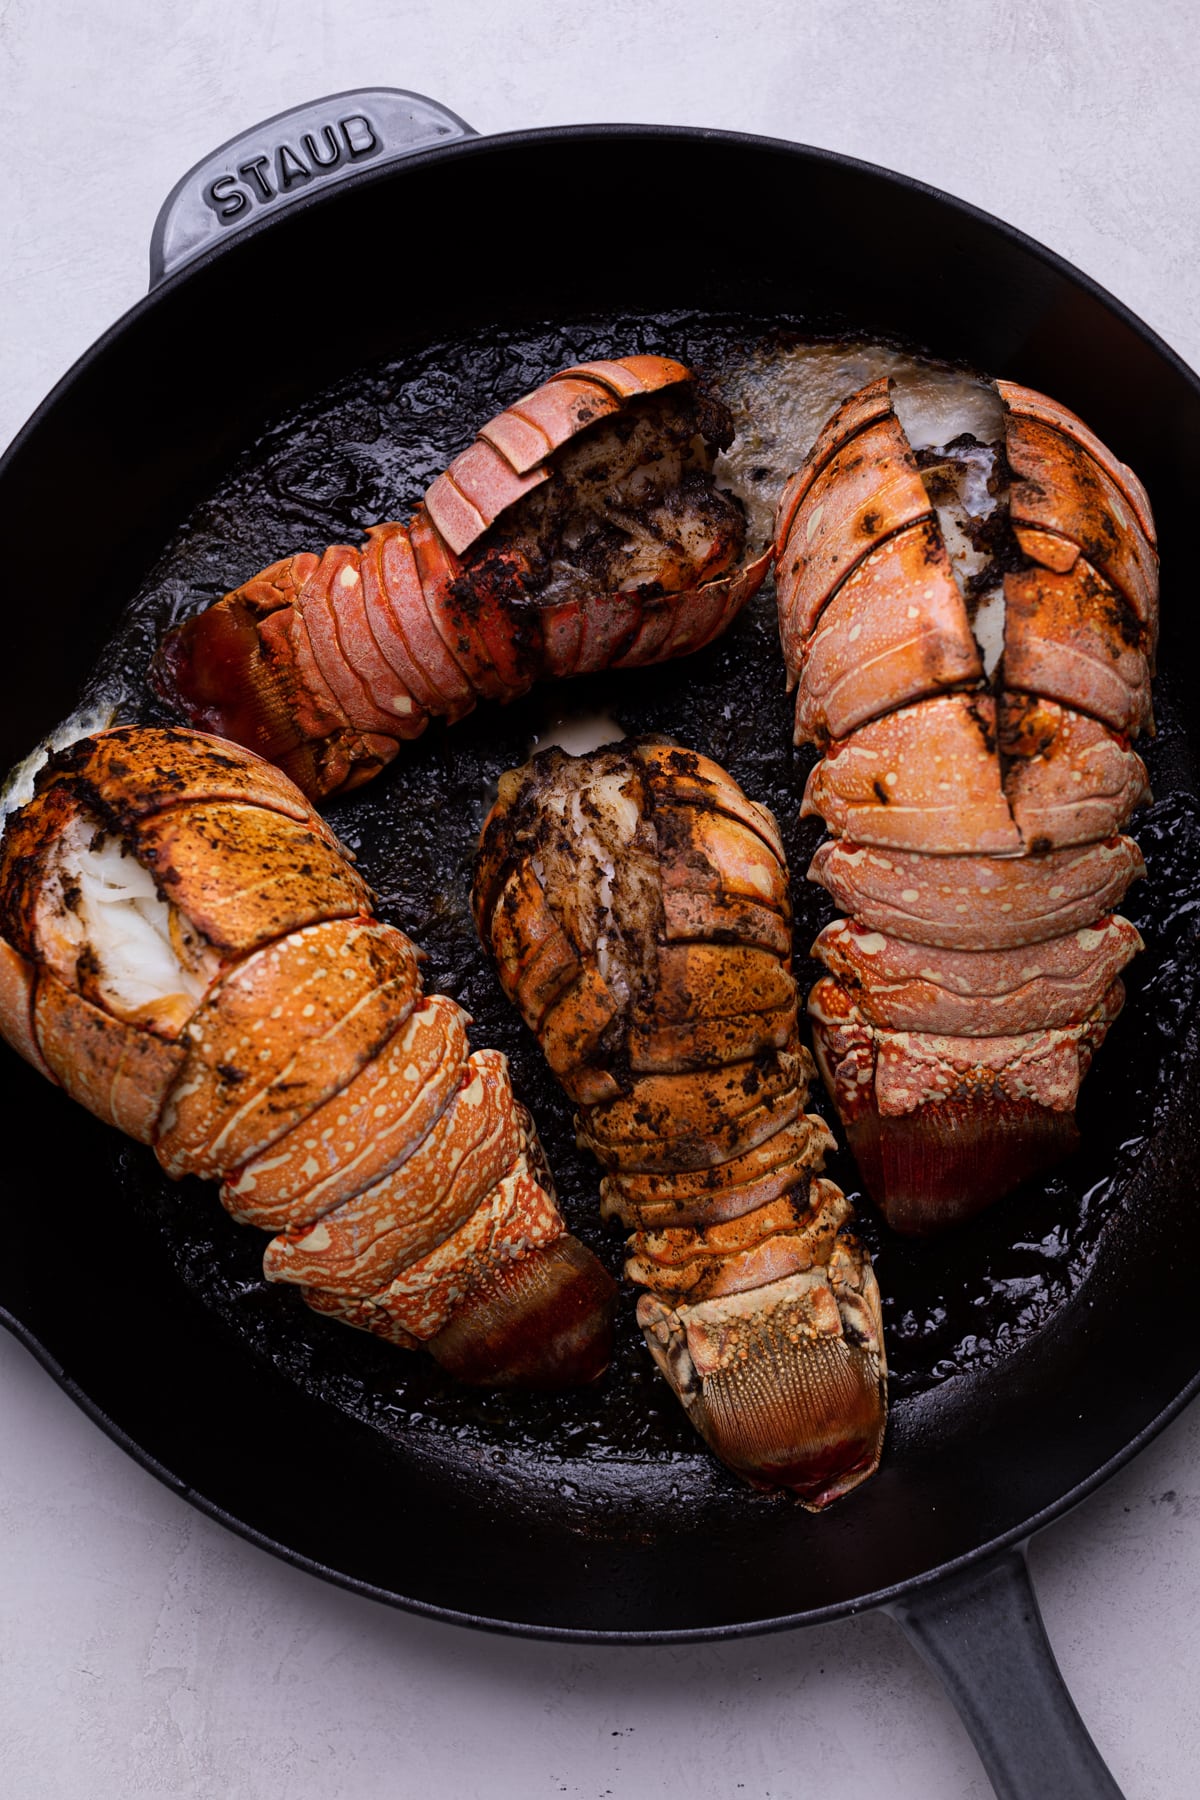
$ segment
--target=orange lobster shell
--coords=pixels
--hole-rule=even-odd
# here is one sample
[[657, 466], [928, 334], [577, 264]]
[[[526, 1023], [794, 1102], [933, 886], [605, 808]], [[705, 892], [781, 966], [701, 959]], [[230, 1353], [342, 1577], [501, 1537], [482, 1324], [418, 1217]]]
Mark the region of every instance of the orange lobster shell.
[[155, 661], [159, 689], [198, 725], [251, 747], [284, 769], [314, 799], [367, 782], [436, 716], [454, 723], [483, 699], [514, 700], [540, 680], [658, 662], [700, 649], [722, 633], [761, 584], [771, 555], [734, 569], [738, 546], [720, 538], [700, 568], [664, 542], [656, 580], [543, 602], [527, 593], [520, 555], [484, 555], [492, 528], [522, 499], [554, 478], [557, 453], [643, 396], [693, 383], [689, 369], [663, 356], [634, 356], [566, 368], [484, 425], [473, 443], [432, 483], [410, 524], [376, 524], [361, 549], [343, 545], [287, 556], [169, 634]]
[[802, 812], [822, 816], [832, 833], [808, 871], [853, 918], [824, 930], [813, 949], [829, 971], [810, 998], [817, 1057], [873, 1196], [895, 1228], [924, 1233], [968, 1216], [1073, 1147], [1077, 1089], [1123, 998], [1119, 971], [1142, 945], [1135, 929], [1111, 912], [1144, 865], [1122, 826], [1148, 795], [1146, 772], [1129, 739], [1151, 723], [1150, 684], [1157, 627], [1157, 557], [1150, 505], [1139, 481], [1072, 413], [1044, 395], [1008, 382], [994, 383], [1003, 417], [1001, 521], [1007, 534], [1002, 558], [1003, 650], [990, 678], [932, 494], [893, 404], [893, 384], [885, 378], [855, 393], [831, 418], [779, 501], [775, 538], [780, 637], [796, 704], [796, 737], [823, 750], [806, 786]]
[[879, 1463], [887, 1383], [878, 1296], [868, 1256], [848, 1231], [851, 1209], [840, 1189], [819, 1174], [832, 1139], [823, 1121], [804, 1112], [812, 1063], [799, 1044], [786, 864], [774, 821], [706, 757], [644, 739], [575, 759], [553, 749], [506, 776], [481, 841], [473, 894], [477, 924], [506, 990], [536, 1034], [567, 1093], [579, 1103], [578, 1140], [601, 1161], [603, 1212], [632, 1230], [626, 1273], [645, 1289], [637, 1314], [652, 1355], [703, 1436], [728, 1466], [759, 1487], [785, 1486], [816, 1510], [865, 1480]]
[[[23, 1056], [98, 1116], [151, 1146], [169, 1175], [214, 1178], [233, 1217], [273, 1233], [263, 1261], [267, 1279], [296, 1284], [312, 1307], [406, 1347], [426, 1346], [456, 1375], [487, 1385], [559, 1385], [596, 1376], [609, 1358], [613, 1282], [565, 1230], [530, 1118], [513, 1096], [503, 1055], [468, 1050], [465, 1015], [450, 999], [421, 993], [419, 954], [404, 933], [373, 918], [371, 895], [331, 832], [286, 777], [247, 751], [193, 731], [128, 728], [82, 739], [51, 763], [32, 801], [8, 821], [0, 861], [0, 1031]], [[104, 951], [80, 933], [80, 889], [58, 861], [65, 833], [80, 826], [145, 871], [203, 969], [203, 992], [127, 1004], [105, 976]]]

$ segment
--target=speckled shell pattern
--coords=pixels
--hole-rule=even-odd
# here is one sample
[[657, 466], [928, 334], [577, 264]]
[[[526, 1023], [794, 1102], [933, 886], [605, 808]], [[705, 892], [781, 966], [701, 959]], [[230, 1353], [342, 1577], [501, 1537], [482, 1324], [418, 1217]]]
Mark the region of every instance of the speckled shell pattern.
[[[574, 759], [554, 749], [506, 776], [481, 841], [473, 893], [477, 926], [507, 992], [535, 1034], [566, 1093], [578, 1103], [577, 1140], [600, 1161], [602, 1213], [630, 1231], [626, 1275], [644, 1289], [637, 1316], [657, 1364], [716, 1453], [754, 1486], [790, 1486], [816, 1509], [864, 1480], [877, 1464], [884, 1423], [886, 1379], [878, 1296], [868, 1255], [849, 1230], [853, 1210], [839, 1188], [819, 1172], [834, 1140], [822, 1118], [804, 1111], [814, 1065], [798, 1039], [787, 866], [774, 820], [707, 757], [647, 738]], [[598, 931], [573, 890], [589, 854], [579, 825], [591, 812], [590, 782], [616, 782], [638, 821], [627, 853], [643, 870], [642, 886]], [[632, 993], [606, 960], [605, 939], [618, 929], [643, 973]], [[565, 821], [545, 803], [550, 787], [576, 793]], [[602, 871], [621, 889], [620, 852]]]
[[[0, 1028], [12, 1047], [96, 1115], [151, 1146], [170, 1176], [196, 1175], [221, 1182], [221, 1199], [235, 1218], [272, 1233], [263, 1263], [268, 1280], [296, 1284], [312, 1307], [408, 1348], [432, 1339], [495, 1274], [561, 1238], [564, 1230], [530, 1118], [513, 1096], [504, 1056], [492, 1050], [469, 1052], [465, 1016], [453, 1000], [421, 992], [419, 953], [403, 932], [374, 918], [371, 894], [333, 834], [286, 776], [247, 751], [195, 731], [127, 728], [86, 737], [52, 762], [31, 802], [9, 819], [0, 860]], [[51, 920], [54, 845], [70, 821], [81, 817], [151, 874], [158, 894], [201, 935], [214, 962], [212, 976], [185, 1023], [141, 1012], [123, 1018], [96, 988], [85, 957], [64, 959]]]
[[367, 782], [436, 716], [454, 723], [483, 699], [512, 701], [540, 680], [661, 662], [700, 649], [722, 633], [761, 584], [771, 561], [769, 553], [740, 569], [715, 568], [685, 590], [599, 592], [543, 605], [525, 601], [503, 582], [467, 589], [462, 579], [491, 526], [522, 498], [552, 478], [555, 452], [638, 397], [694, 380], [688, 368], [666, 357], [641, 355], [568, 367], [497, 415], [431, 485], [410, 522], [373, 525], [362, 548], [339, 545], [283, 558], [168, 635], [156, 661], [155, 683], [195, 724], [245, 744], [277, 763], [315, 800]]
[[897, 1229], [925, 1233], [968, 1216], [1073, 1147], [1079, 1085], [1124, 998], [1119, 972], [1142, 945], [1134, 927], [1113, 912], [1144, 863], [1124, 824], [1148, 795], [1146, 771], [1130, 740], [1152, 724], [1150, 693], [1157, 627], [1158, 565], [1152, 513], [1142, 484], [1073, 413], [1040, 393], [1007, 381], [994, 382], [1002, 412], [1004, 649], [988, 678], [935, 510], [884, 378], [858, 391], [834, 413], [782, 495], [776, 518], [776, 576], [782, 649], [796, 700], [796, 738], [823, 751], [807, 782], [802, 813], [821, 816], [831, 832], [808, 871], [849, 916], [825, 928], [812, 951], [828, 969], [809, 999], [817, 1058], [872, 1194]]

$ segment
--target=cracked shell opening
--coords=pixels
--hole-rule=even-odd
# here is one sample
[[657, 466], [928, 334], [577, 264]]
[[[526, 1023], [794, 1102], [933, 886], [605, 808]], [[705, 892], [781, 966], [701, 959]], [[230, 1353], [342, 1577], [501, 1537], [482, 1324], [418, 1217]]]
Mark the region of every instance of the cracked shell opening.
[[50, 964], [63, 979], [119, 1019], [173, 1038], [183, 1029], [219, 968], [219, 957], [181, 911], [158, 895], [153, 879], [125, 845], [78, 813], [65, 827], [53, 846], [38, 908], [38, 938]]
[[645, 588], [671, 594], [718, 576], [738, 562], [746, 541], [746, 521], [741, 501], [718, 486], [711, 472], [716, 449], [731, 433], [726, 413], [688, 382], [633, 400], [618, 413], [589, 428], [550, 458], [549, 478], [504, 513], [472, 555], [460, 585], [465, 590], [506, 573], [536, 605], [549, 606], [602, 593]]

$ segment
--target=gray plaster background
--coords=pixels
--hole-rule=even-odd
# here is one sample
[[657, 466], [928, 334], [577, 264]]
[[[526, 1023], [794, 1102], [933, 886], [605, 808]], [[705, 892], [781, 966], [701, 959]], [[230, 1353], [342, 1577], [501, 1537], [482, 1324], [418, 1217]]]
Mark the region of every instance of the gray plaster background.
[[[482, 130], [601, 119], [702, 123], [798, 138], [890, 165], [966, 197], [1050, 243], [1127, 301], [1194, 364], [1200, 363], [1197, 310], [1200, 35], [1188, 0], [957, 0], [789, 0], [625, 0], [589, 6], [546, 0], [197, 0], [168, 7], [129, 0], [0, 0], [0, 441], [6, 441], [75, 356], [142, 292], [149, 233], [159, 201], [190, 162], [252, 121], [324, 92], [369, 83], [412, 87], [440, 98]], [[873, 1616], [803, 1634], [708, 1647], [600, 1651], [491, 1639], [391, 1613], [280, 1565], [193, 1512], [108, 1444], [13, 1341], [0, 1336], [0, 1787], [18, 1800], [193, 1796], [198, 1800], [354, 1800], [373, 1795], [634, 1800], [664, 1791], [781, 1800], [853, 1793], [907, 1800], [983, 1800], [991, 1790], [955, 1716], [890, 1622]], [[1194, 1407], [1121, 1477], [1034, 1545], [1033, 1567], [1051, 1637], [1076, 1698], [1129, 1800], [1170, 1800], [1199, 1794], [1200, 1413]], [[21, 593], [44, 605], [33, 545], [23, 547]]]

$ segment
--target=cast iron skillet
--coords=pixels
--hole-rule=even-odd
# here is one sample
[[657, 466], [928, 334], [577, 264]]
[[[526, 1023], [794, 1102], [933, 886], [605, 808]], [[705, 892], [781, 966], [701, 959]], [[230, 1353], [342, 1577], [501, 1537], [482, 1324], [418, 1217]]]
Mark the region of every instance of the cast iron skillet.
[[[487, 1431], [426, 1431], [420, 1452], [312, 1395], [265, 1345], [260, 1355], [179, 1277], [129, 1197], [149, 1161], [8, 1059], [2, 1103], [8, 1138], [38, 1146], [39, 1175], [7, 1212], [0, 1315], [86, 1411], [148, 1468], [211, 1515], [293, 1562], [369, 1595], [456, 1622], [563, 1638], [652, 1643], [784, 1628], [887, 1605], [949, 1684], [1000, 1795], [1081, 1800], [1117, 1793], [1059, 1679], [1026, 1575], [1022, 1549], [1031, 1534], [1091, 1491], [1181, 1409], [1199, 1383], [1190, 1285], [1200, 1243], [1195, 1205], [1200, 1070], [1193, 1005], [1166, 981], [1144, 999], [1164, 1045], [1151, 1127], [1128, 1147], [1106, 1190], [1110, 1216], [1079, 1292], [1008, 1358], [942, 1382], [896, 1408], [880, 1476], [822, 1519], [695, 1472], [699, 1458], [637, 1465], [595, 1444], [560, 1481], [547, 1463], [487, 1454]], [[1163, 670], [1195, 666], [1195, 608], [1172, 599], [1200, 469], [1200, 390], [1195, 376], [1128, 311], [1048, 251], [962, 203], [901, 177], [821, 151], [746, 136], [654, 127], [587, 127], [478, 138], [449, 112], [414, 95], [377, 91], [338, 96], [273, 120], [218, 152], [177, 187], [154, 230], [151, 293], [77, 364], [28, 424], [0, 466], [0, 541], [44, 552], [45, 592], [17, 576], [9, 607], [0, 760], [6, 766], [71, 709], [100, 644], [175, 527], [265, 421], [371, 361], [494, 323], [678, 308], [790, 317], [918, 342], [1053, 392], [1075, 408], [1143, 474], [1157, 508], [1165, 570]], [[1158, 789], [1188, 794], [1196, 710], [1184, 700], [1155, 773]], [[331, 168], [297, 176], [306, 132]]]

